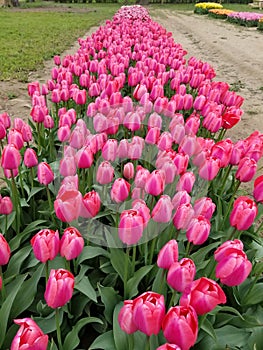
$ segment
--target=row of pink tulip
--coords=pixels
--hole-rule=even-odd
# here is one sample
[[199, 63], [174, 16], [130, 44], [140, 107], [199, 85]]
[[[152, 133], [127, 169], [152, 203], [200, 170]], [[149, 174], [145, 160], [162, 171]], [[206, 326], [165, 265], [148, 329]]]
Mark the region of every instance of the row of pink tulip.
[[[226, 303], [226, 295], [215, 279], [227, 286], [237, 286], [244, 282], [253, 269], [241, 241], [233, 238], [237, 231], [246, 231], [253, 225], [258, 213], [258, 207], [262, 202], [263, 176], [259, 176], [254, 183], [253, 196], [235, 196], [240, 183], [250, 182], [255, 176], [259, 161], [263, 154], [263, 135], [256, 131], [245, 139], [234, 143], [230, 138], [223, 139], [226, 131], [236, 125], [241, 119], [243, 98], [232, 91], [227, 83], [212, 81], [216, 74], [211, 66], [193, 57], [186, 61], [186, 52], [165, 29], [151, 19], [145, 8], [138, 6], [121, 8], [114, 17], [87, 39], [79, 39], [80, 48], [75, 54], [62, 58], [55, 56], [51, 79], [41, 86], [37, 81], [28, 84], [28, 92], [32, 102], [31, 116], [36, 130], [17, 117], [12, 124], [7, 112], [0, 115], [0, 134], [2, 142], [6, 139], [7, 145], [3, 146], [1, 163], [6, 177], [14, 183], [23, 172], [32, 175], [32, 184], [44, 185], [50, 200], [50, 186], [59, 180], [58, 190], [52, 198], [49, 221], [61, 227], [65, 223], [88, 227], [95, 221], [105, 225], [117, 227], [119, 242], [115, 245], [125, 248], [129, 259], [129, 248], [152, 240], [150, 254], [144, 258], [151, 264], [156, 258], [158, 268], [167, 270], [167, 284], [181, 294], [180, 305], [165, 311], [165, 297], [161, 294], [150, 292], [152, 285], [146, 285], [147, 291], [133, 300], [125, 300], [119, 316], [120, 327], [128, 334], [140, 331], [148, 336], [159, 333], [161, 329], [168, 343], [158, 348], [188, 350], [197, 341], [199, 315], [207, 314], [219, 304]], [[44, 229], [30, 239], [35, 257], [43, 263], [56, 259], [58, 252], [68, 260], [77, 258], [82, 252], [85, 240], [75, 227], [67, 228], [60, 240], [58, 230]], [[217, 197], [226, 200], [227, 209], [220, 221], [222, 231], [233, 228], [229, 236], [219, 237], [217, 250], [209, 258], [215, 260], [215, 275], [195, 279], [198, 267], [190, 257], [190, 250], [216, 239], [215, 218], [217, 214]], [[50, 307], [56, 309], [66, 304], [73, 295], [74, 275], [65, 269], [52, 270], [46, 283], [44, 299]], [[47, 348], [48, 338], [30, 318], [14, 321], [21, 326], [10, 349], [20, 349], [27, 344], [39, 344], [41, 350]], [[159, 252], [152, 231], [151, 221], [161, 230], [163, 224], [171, 226], [173, 239], [167, 238], [164, 246]], [[196, 189], [199, 179], [215, 186], [209, 189], [213, 196], [213, 200]], [[0, 256], [11, 256], [7, 240], [1, 235]], [[17, 191], [12, 187], [12, 198], [19, 227], [20, 202], [16, 197]], [[10, 215], [10, 206], [3, 197], [0, 202], [1, 214]], [[94, 231], [83, 237], [91, 241], [94, 234], [105, 245], [101, 233]], [[60, 158], [58, 166], [54, 169], [54, 144]], [[127, 298], [127, 275], [123, 280], [123, 299]], [[234, 187], [229, 188], [227, 183], [232, 170]], [[177, 239], [185, 247], [185, 252], [178, 252]], [[59, 331], [58, 342], [61, 350], [62, 346]], [[29, 328], [35, 335], [28, 338]], [[9, 258], [0, 265], [8, 264]], [[140, 256], [137, 265], [141, 266]]]

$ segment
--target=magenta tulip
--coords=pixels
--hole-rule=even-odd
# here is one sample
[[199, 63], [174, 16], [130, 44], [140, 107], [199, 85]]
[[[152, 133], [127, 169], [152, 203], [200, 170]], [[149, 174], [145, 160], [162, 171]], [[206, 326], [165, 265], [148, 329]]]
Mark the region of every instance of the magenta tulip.
[[193, 243], [195, 245], [200, 245], [204, 243], [207, 239], [209, 235], [211, 227], [210, 221], [202, 215], [197, 215], [199, 216], [194, 216], [189, 223], [188, 228], [187, 226], [186, 236], [189, 242]]
[[180, 292], [184, 292], [186, 288], [190, 286], [194, 279], [196, 271], [196, 268], [194, 263], [191, 259], [187, 258], [182, 258], [179, 262], [177, 261], [173, 263], [170, 267], [168, 271], [167, 278], [167, 283], [174, 289]]
[[256, 203], [253, 200], [248, 197], [244, 196], [240, 196], [234, 202], [232, 211], [230, 214], [230, 224], [238, 230], [246, 230], [251, 226], [255, 219], [258, 211]]
[[46, 186], [51, 183], [54, 179], [54, 174], [50, 166], [50, 165], [45, 162], [42, 162], [38, 164], [38, 170], [37, 174], [39, 183], [42, 184], [46, 185]]
[[99, 212], [100, 210], [101, 202], [99, 194], [94, 190], [92, 190], [84, 195], [82, 202], [83, 206], [82, 204], [80, 215], [80, 216], [86, 218], [92, 218], [96, 216]]
[[24, 163], [26, 167], [30, 168], [36, 166], [38, 164], [38, 160], [35, 150], [31, 148], [27, 148], [24, 154]]
[[156, 350], [180, 350], [182, 349], [178, 346], [174, 344], [171, 344], [167, 343], [165, 344], [164, 344], [158, 347]]
[[247, 157], [245, 157], [241, 159], [238, 165], [237, 171], [235, 175], [236, 179], [237, 179], [242, 182], [247, 182], [251, 181], [256, 173], [257, 169], [257, 163], [253, 158]]
[[165, 175], [163, 171], [161, 170], [154, 170], [149, 176], [146, 180], [145, 185], [145, 191], [150, 194], [154, 196], [157, 196], [163, 193], [165, 185]]
[[214, 257], [217, 262], [218, 262], [233, 252], [235, 252], [238, 250], [243, 250], [243, 244], [241, 240], [237, 239], [233, 240], [230, 240], [226, 241], [221, 245], [218, 247], [214, 253]]
[[13, 321], [20, 326], [20, 327], [13, 339], [10, 350], [20, 350], [24, 349], [45, 350], [48, 348], [48, 335], [45, 335], [38, 325], [30, 318], [26, 318], [22, 319], [17, 319]]
[[144, 293], [138, 297], [133, 301], [133, 319], [135, 324], [139, 330], [148, 336], [153, 334], [157, 335], [160, 331], [163, 319], [165, 315], [165, 304], [163, 295], [153, 292], [149, 291]]
[[119, 178], [115, 180], [112, 186], [111, 193], [111, 198], [114, 202], [119, 203], [123, 202], [124, 201], [128, 198], [130, 189], [130, 185], [127, 181], [122, 178]]
[[49, 229], [43, 229], [38, 232], [38, 233], [34, 235], [30, 242], [32, 246], [34, 254], [36, 258], [37, 259], [43, 263], [44, 263], [49, 260], [53, 260], [57, 255], [59, 252], [60, 240], [58, 231], [56, 231]]
[[189, 203], [185, 203], [187, 204], [183, 204], [179, 205], [174, 215], [173, 219], [173, 223], [177, 230], [181, 229], [186, 230], [191, 220], [194, 215], [194, 210], [191, 204]]
[[13, 209], [13, 204], [11, 198], [7, 196], [0, 198], [0, 214], [7, 215], [11, 214], [11, 213]]
[[20, 164], [21, 160], [21, 156], [19, 151], [15, 145], [11, 144], [7, 144], [4, 148], [2, 154], [1, 162], [1, 166], [6, 170], [14, 170], [18, 168]]
[[198, 331], [198, 320], [197, 315], [193, 307], [189, 306], [176, 306], [170, 308], [165, 316], [163, 320], [162, 327], [163, 332], [164, 336], [169, 342], [177, 345], [183, 350], [189, 350], [195, 343], [197, 339]]
[[164, 269], [169, 269], [173, 263], [177, 262], [178, 260], [179, 253], [178, 252], [178, 246], [177, 241], [173, 239], [173, 240], [168, 241], [161, 249], [158, 254], [157, 262], [157, 266]]
[[205, 217], [206, 219], [210, 220], [216, 208], [216, 206], [213, 202], [211, 198], [207, 197], [201, 197], [194, 202], [194, 208], [195, 216], [201, 215]]
[[9, 261], [11, 252], [10, 249], [9, 245], [4, 236], [0, 233], [0, 265], [6, 265], [8, 262]]
[[72, 227], [69, 227], [64, 230], [63, 235], [60, 242], [60, 255], [68, 260], [70, 260], [74, 259], [80, 255], [83, 249], [84, 245], [84, 240], [81, 234], [76, 228]]
[[198, 315], [202, 315], [209, 312], [213, 310], [217, 305], [226, 303], [226, 295], [222, 289], [215, 281], [205, 277], [202, 277], [192, 282], [189, 290], [185, 290], [185, 292], [182, 296], [180, 300], [180, 305], [187, 306], [192, 306], [195, 310]]
[[68, 271], [64, 269], [59, 269], [57, 270], [51, 269], [46, 288], [44, 295], [44, 297], [48, 306], [55, 309], [64, 305], [72, 298], [74, 286], [74, 276]]
[[263, 174], [255, 179], [254, 184], [253, 195], [257, 203], [258, 202], [263, 203]]

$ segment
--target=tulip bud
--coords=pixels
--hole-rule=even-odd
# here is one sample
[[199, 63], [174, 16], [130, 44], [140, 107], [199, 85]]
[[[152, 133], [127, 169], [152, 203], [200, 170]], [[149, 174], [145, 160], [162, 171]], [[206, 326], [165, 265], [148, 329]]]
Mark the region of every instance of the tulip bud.
[[140, 239], [142, 236], [143, 231], [144, 227], [144, 222], [143, 218], [139, 213], [138, 211], [134, 209], [129, 209], [131, 210], [125, 210], [121, 213], [118, 231], [119, 237], [122, 242], [128, 245], [132, 245], [137, 243]]
[[2, 234], [0, 232], [0, 265], [6, 265], [8, 262], [10, 258], [10, 254], [11, 254], [10, 248], [8, 243]]
[[8, 215], [12, 212], [13, 208], [13, 206], [11, 198], [6, 196], [6, 197], [1, 198], [0, 203], [0, 214], [7, 215]]
[[127, 181], [122, 178], [117, 178], [114, 182], [112, 186], [111, 193], [111, 198], [114, 202], [119, 203], [123, 202], [124, 201], [128, 198], [130, 189], [130, 185]]
[[84, 195], [82, 202], [82, 204], [83, 204], [81, 209], [80, 216], [86, 218], [90, 218], [94, 217], [98, 214], [100, 210], [101, 202], [99, 194], [96, 191], [92, 190]]
[[130, 334], [131, 334], [137, 331], [138, 330], [133, 320], [133, 301], [131, 300], [126, 300], [125, 299], [124, 304], [120, 311], [118, 315], [118, 320], [120, 327], [125, 333]]
[[246, 230], [251, 226], [257, 215], [258, 210], [256, 204], [253, 200], [248, 197], [244, 196], [240, 196], [234, 202], [232, 211], [230, 214], [230, 224], [238, 230]]
[[83, 249], [84, 245], [84, 240], [82, 236], [79, 231], [75, 228], [73, 227], [69, 227], [64, 230], [63, 235], [60, 242], [60, 255], [68, 260], [70, 260], [74, 259], [80, 255]]
[[168, 271], [167, 278], [167, 283], [174, 289], [180, 292], [184, 292], [186, 288], [190, 286], [194, 279], [196, 271], [196, 268], [194, 263], [191, 259], [187, 258], [183, 258], [178, 263], [177, 261], [173, 263], [170, 267]]
[[38, 164], [38, 160], [35, 150], [31, 148], [27, 148], [24, 154], [24, 164], [29, 168], [36, 166]]
[[163, 171], [161, 170], [154, 170], [149, 176], [146, 180], [145, 187], [145, 191], [150, 194], [154, 196], [157, 196], [163, 193], [165, 184], [165, 175]]
[[45, 292], [44, 297], [48, 306], [55, 309], [56, 308], [64, 306], [72, 297], [74, 285], [74, 277], [68, 270], [60, 269], [56, 270], [52, 269], [50, 272], [49, 278], [47, 283]]
[[44, 184], [46, 186], [51, 183], [54, 179], [54, 174], [50, 166], [50, 165], [45, 162], [42, 162], [38, 164], [38, 173], [37, 171], [38, 180], [40, 184]]
[[151, 214], [153, 221], [162, 223], [166, 223], [170, 221], [171, 220], [173, 207], [171, 199], [168, 195], [162, 195], [154, 207]]
[[30, 241], [33, 249], [34, 254], [36, 258], [37, 259], [43, 263], [44, 263], [49, 260], [53, 260], [57, 255], [59, 251], [59, 235], [58, 231], [54, 231], [50, 229], [42, 229], [35, 235], [33, 237]]
[[6, 170], [11, 170], [16, 169], [19, 167], [21, 160], [21, 156], [19, 150], [12, 144], [7, 144], [4, 148], [2, 154], [1, 163], [2, 167]]
[[258, 202], [263, 203], [263, 175], [262, 175], [258, 177], [257, 177], [254, 182], [254, 186], [253, 195], [257, 203]]
[[189, 242], [191, 242], [195, 245], [200, 245], [204, 243], [207, 239], [209, 235], [211, 227], [210, 221], [200, 214], [199, 216], [194, 216], [189, 223], [186, 233], [186, 236]]
[[97, 170], [96, 178], [97, 182], [103, 185], [106, 184], [110, 183], [113, 179], [114, 175], [114, 169], [110, 163], [111, 162], [105, 161], [103, 161], [99, 166]]
[[165, 269], [169, 269], [173, 263], [177, 262], [179, 253], [178, 252], [178, 246], [177, 241], [173, 239], [173, 240], [168, 241], [161, 249], [158, 254], [157, 263], [158, 267]]

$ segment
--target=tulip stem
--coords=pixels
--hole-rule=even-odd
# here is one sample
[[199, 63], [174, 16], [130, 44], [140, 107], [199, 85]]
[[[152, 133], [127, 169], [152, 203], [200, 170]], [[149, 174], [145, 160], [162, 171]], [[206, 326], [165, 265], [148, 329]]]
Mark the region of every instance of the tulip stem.
[[48, 282], [49, 274], [49, 272], [48, 259], [45, 264], [45, 270], [46, 284]]
[[59, 314], [59, 310], [57, 307], [55, 312], [56, 322], [56, 326], [57, 336], [58, 346], [59, 350], [63, 350], [62, 342], [61, 337], [60, 320]]
[[13, 201], [16, 212], [16, 234], [19, 234], [20, 232], [20, 209], [19, 196], [15, 181], [13, 173], [13, 170], [11, 170], [11, 175], [12, 193]]
[[238, 180], [235, 185], [234, 188], [232, 195], [229, 201], [228, 207], [222, 223], [221, 230], [225, 229], [224, 228], [224, 227], [226, 220], [228, 217], [230, 213], [233, 202], [235, 198], [236, 193], [241, 183], [239, 180]]
[[157, 236], [154, 238], [153, 239], [151, 243], [150, 252], [149, 261], [149, 265], [152, 265], [153, 258], [156, 245], [157, 240]]
[[135, 270], [136, 255], [136, 245], [133, 246], [132, 262], [132, 266], [131, 273], [133, 277]]
[[47, 184], [46, 188], [48, 200], [50, 211], [50, 213], [52, 221], [56, 227], [56, 224], [55, 219], [53, 213], [53, 209], [51, 197], [49, 187], [48, 189], [48, 185]]
[[230, 236], [229, 235], [229, 240], [232, 240], [234, 237], [236, 232], [238, 231], [237, 228], [233, 228], [233, 230]]
[[151, 348], [150, 340], [150, 336], [148, 336], [147, 335], [146, 344], [145, 350], [150, 350]]
[[228, 178], [232, 168], [232, 165], [229, 165], [227, 170], [226, 171], [222, 180], [222, 183], [221, 188], [219, 192], [219, 196], [221, 197], [225, 188], [226, 182]]
[[134, 350], [134, 336], [135, 335], [131, 334], [128, 336], [128, 340], [129, 350]]
[[6, 296], [6, 293], [4, 281], [2, 269], [2, 267], [0, 264], [0, 277], [2, 280], [2, 286], [1, 291], [2, 297], [2, 301], [4, 301]]
[[188, 257], [190, 253], [191, 249], [191, 242], [189, 241], [188, 240], [185, 252], [185, 257]]
[[127, 297], [127, 290], [128, 274], [129, 257], [129, 255], [130, 247], [127, 247], [126, 252], [125, 264], [124, 269], [124, 298], [126, 301]]

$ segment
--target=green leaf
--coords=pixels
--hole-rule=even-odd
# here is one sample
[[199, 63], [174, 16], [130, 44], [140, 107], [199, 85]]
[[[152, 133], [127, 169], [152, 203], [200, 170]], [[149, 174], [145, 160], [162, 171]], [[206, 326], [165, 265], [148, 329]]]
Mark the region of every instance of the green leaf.
[[5, 338], [10, 312], [17, 294], [18, 293], [23, 282], [26, 277], [26, 275], [18, 275], [15, 280], [11, 282], [8, 286], [7, 292], [7, 296], [1, 307], [0, 312], [0, 335], [1, 333], [0, 342], [0, 347], [1, 347]]
[[[7, 230], [11, 227], [14, 221], [16, 216], [16, 212], [14, 210], [12, 213], [7, 216]], [[0, 226], [1, 232], [4, 232], [5, 230], [5, 223], [6, 219], [3, 215], [1, 221]]]
[[[51, 310], [51, 313], [46, 317], [35, 317], [34, 319], [35, 321], [45, 334], [47, 334], [55, 331], [56, 330], [56, 326], [55, 311]], [[61, 325], [63, 318], [63, 312], [62, 307], [61, 309], [59, 309], [60, 323]]]
[[28, 201], [37, 193], [43, 190], [45, 188], [41, 187], [33, 187], [29, 194], [27, 201]]
[[255, 305], [263, 302], [263, 283], [257, 283], [249, 293], [245, 295], [242, 301], [242, 305], [243, 303], [246, 305]]
[[218, 345], [224, 346], [224, 348], [227, 344], [230, 348], [232, 347], [235, 349], [239, 347], [239, 348], [244, 349], [249, 349], [247, 342], [248, 338], [251, 333], [251, 332], [244, 330], [246, 329], [238, 328], [234, 327], [230, 325], [226, 325], [228, 326], [225, 326], [215, 330], [217, 337], [218, 341]]
[[127, 287], [129, 298], [130, 299], [136, 295], [138, 294], [138, 286], [141, 281], [144, 277], [146, 275], [152, 270], [153, 266], [154, 265], [147, 265], [149, 266], [144, 266], [139, 269], [139, 270], [135, 272], [133, 277], [129, 279], [127, 283]]
[[212, 324], [211, 323], [206, 317], [205, 319], [201, 326], [201, 329], [204, 331], [211, 337], [216, 341], [216, 334]]
[[45, 266], [44, 264], [40, 264], [36, 271], [33, 273], [31, 278], [24, 282], [21, 288], [17, 294], [11, 311], [11, 318], [15, 318], [21, 313], [27, 309], [33, 302], [37, 291], [38, 284]]
[[113, 331], [109, 331], [107, 332], [102, 334], [98, 337], [95, 340], [91, 345], [89, 348], [89, 350], [116, 350], [114, 340]]
[[95, 257], [102, 256], [109, 257], [109, 252], [106, 250], [100, 247], [86, 246], [85, 246], [80, 256], [78, 257], [77, 262], [79, 264], [86, 260], [91, 259]]
[[23, 242], [29, 238], [32, 232], [36, 232], [45, 227], [43, 224], [46, 223], [46, 220], [37, 220], [32, 222], [21, 232], [21, 233], [13, 238], [9, 243], [11, 250], [13, 251], [19, 248], [22, 242]]
[[121, 304], [116, 305], [114, 310], [113, 317], [113, 333], [116, 350], [120, 350], [127, 349], [129, 348], [128, 337], [128, 335], [123, 331], [121, 329], [119, 325], [118, 319], [118, 315], [122, 306], [123, 306], [123, 303], [119, 303]]
[[101, 297], [102, 303], [103, 303], [105, 308], [104, 313], [104, 315], [107, 321], [111, 324], [112, 324], [112, 321], [114, 309], [116, 305], [117, 304], [118, 304], [121, 298], [118, 293], [119, 292], [115, 291], [112, 287], [105, 287], [101, 285], [98, 284], [98, 289]]
[[52, 339], [51, 343], [48, 349], [49, 350], [58, 350], [57, 346], [53, 339]]
[[79, 291], [85, 295], [90, 299], [96, 303], [97, 303], [97, 297], [95, 289], [93, 287], [90, 282], [88, 277], [84, 275], [80, 281], [76, 283], [74, 288]]
[[219, 243], [217, 242], [213, 243], [212, 243], [207, 246], [203, 247], [204, 248], [199, 248], [198, 251], [192, 254], [191, 257], [194, 261], [197, 264], [205, 260], [206, 255], [211, 251], [216, 248], [218, 247]]
[[236, 315], [242, 319], [243, 321], [244, 319], [244, 318], [238, 311], [238, 310], [232, 307], [226, 306], [219, 306], [216, 308], [220, 309], [217, 311], [229, 312]]
[[116, 248], [115, 249], [111, 249], [111, 253], [110, 257], [112, 265], [115, 270], [119, 275], [121, 278], [123, 282], [125, 278], [125, 276], [124, 278], [125, 272], [125, 265], [128, 264], [128, 271], [131, 271], [131, 264], [127, 254], [125, 254], [123, 250]]
[[76, 348], [79, 344], [80, 340], [78, 334], [81, 329], [87, 324], [92, 323], [98, 323], [102, 324], [103, 322], [99, 318], [93, 317], [86, 317], [88, 318], [84, 318], [78, 321], [72, 329], [67, 335], [65, 339], [65, 341], [63, 345], [63, 350], [71, 350]]
[[7, 270], [5, 274], [5, 278], [15, 275], [19, 275], [21, 267], [21, 266], [25, 260], [29, 255], [32, 249], [33, 248], [29, 245], [26, 245], [28, 246], [22, 248], [17, 252], [13, 255], [12, 255], [10, 260], [8, 266]]

